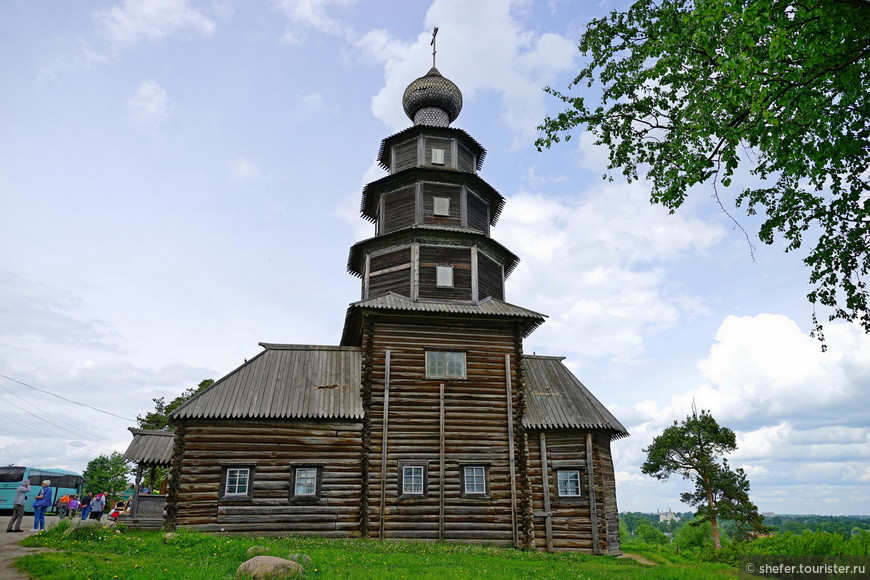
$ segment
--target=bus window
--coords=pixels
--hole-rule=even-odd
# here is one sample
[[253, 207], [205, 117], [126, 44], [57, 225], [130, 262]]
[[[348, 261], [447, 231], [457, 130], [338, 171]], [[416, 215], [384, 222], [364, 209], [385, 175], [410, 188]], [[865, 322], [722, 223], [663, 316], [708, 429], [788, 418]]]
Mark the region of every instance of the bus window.
[[23, 480], [25, 472], [25, 468], [16, 466], [5, 466], [0, 468], [0, 483], [8, 483], [17, 482], [19, 483]]

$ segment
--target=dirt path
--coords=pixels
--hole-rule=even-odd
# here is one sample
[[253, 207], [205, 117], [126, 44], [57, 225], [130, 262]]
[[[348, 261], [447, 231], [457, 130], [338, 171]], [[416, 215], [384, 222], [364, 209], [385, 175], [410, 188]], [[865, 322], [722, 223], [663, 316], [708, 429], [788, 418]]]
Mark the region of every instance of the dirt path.
[[[0, 529], [0, 580], [28, 580], [29, 577], [12, 566], [13, 561], [19, 558], [41, 550], [40, 548], [22, 547], [19, 542], [29, 536], [33, 525], [33, 515], [25, 515], [22, 524], [23, 533], [7, 533], [5, 530], [11, 516], [5, 515], [0, 517], [0, 521], [3, 525]], [[46, 526], [53, 525], [57, 522], [56, 516], [46, 516]]]

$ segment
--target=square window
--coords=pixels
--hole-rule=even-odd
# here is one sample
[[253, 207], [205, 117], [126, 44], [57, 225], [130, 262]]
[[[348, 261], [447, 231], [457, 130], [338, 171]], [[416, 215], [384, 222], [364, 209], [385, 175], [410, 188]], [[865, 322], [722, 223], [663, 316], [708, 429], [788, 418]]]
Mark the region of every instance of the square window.
[[557, 479], [558, 493], [559, 497], [581, 497], [580, 470], [557, 470]]
[[450, 198], [438, 197], [433, 197], [433, 214], [436, 216], [450, 216]]
[[431, 163], [434, 165], [444, 165], [445, 161], [444, 162], [445, 156], [445, 150], [440, 148], [431, 148]]
[[487, 467], [482, 465], [475, 465], [473, 466], [464, 466], [462, 472], [462, 496], [488, 496]]
[[464, 352], [452, 351], [441, 351], [431, 350], [426, 352], [426, 374], [427, 378], [447, 378], [464, 379], [466, 376], [466, 360]]
[[297, 467], [295, 474], [294, 496], [317, 496], [317, 468], [313, 467]]
[[403, 465], [401, 468], [401, 495], [425, 495], [425, 470], [423, 465]]
[[453, 266], [436, 266], [436, 285], [439, 287], [453, 287]]

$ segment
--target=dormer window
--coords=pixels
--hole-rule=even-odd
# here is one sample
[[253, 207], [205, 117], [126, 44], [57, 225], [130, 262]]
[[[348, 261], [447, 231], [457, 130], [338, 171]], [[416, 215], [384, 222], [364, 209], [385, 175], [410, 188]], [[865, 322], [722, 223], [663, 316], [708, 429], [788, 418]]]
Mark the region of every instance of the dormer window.
[[436, 216], [450, 216], [450, 199], [443, 197], [433, 197], [433, 214]]
[[453, 278], [453, 266], [436, 266], [436, 285], [439, 287], [454, 287]]
[[436, 165], [445, 165], [445, 150], [440, 148], [431, 148], [431, 164]]

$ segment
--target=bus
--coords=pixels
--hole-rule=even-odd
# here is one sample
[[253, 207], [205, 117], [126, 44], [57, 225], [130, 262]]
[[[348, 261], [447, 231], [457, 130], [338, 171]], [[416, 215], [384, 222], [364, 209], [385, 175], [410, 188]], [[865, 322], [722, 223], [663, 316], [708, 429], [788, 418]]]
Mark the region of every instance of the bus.
[[32, 513], [34, 501], [43, 480], [51, 480], [51, 485], [53, 506], [50, 510], [55, 511], [60, 497], [69, 494], [81, 495], [83, 479], [80, 474], [70, 471], [59, 469], [49, 469], [9, 465], [0, 467], [0, 510], [12, 510], [16, 490], [24, 479], [29, 479], [31, 486], [31, 491], [28, 495], [25, 504], [25, 513]]

